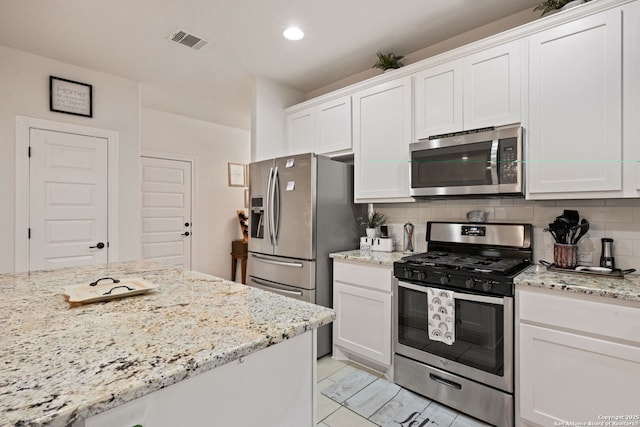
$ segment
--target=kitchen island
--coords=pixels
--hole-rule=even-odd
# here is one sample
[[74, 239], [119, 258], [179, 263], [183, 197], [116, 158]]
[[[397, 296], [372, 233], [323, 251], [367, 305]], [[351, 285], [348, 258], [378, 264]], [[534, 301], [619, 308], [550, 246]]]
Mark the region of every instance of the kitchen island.
[[[312, 425], [314, 413], [315, 361], [315, 328], [332, 321], [336, 315], [330, 309], [298, 301], [197, 272], [187, 271], [158, 262], [141, 261], [100, 266], [0, 275], [0, 314], [3, 324], [0, 340], [0, 426], [77, 426], [188, 425], [246, 425], [258, 419], [262, 425]], [[63, 295], [63, 286], [84, 285], [105, 276], [121, 279], [135, 277], [159, 286], [147, 294], [71, 307]]]

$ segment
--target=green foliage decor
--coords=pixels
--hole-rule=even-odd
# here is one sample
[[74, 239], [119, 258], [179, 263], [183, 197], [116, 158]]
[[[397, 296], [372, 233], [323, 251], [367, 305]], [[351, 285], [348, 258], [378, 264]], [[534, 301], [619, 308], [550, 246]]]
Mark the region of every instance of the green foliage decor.
[[404, 64], [400, 61], [405, 57], [400, 55], [396, 55], [393, 53], [384, 54], [381, 52], [377, 52], [378, 61], [374, 64], [372, 68], [378, 68], [384, 70], [401, 68]]
[[[545, 0], [540, 4], [533, 9], [533, 11], [541, 10], [542, 12], [541, 17], [548, 13], [554, 10], [559, 9], [574, 0]], [[586, 3], [591, 0], [585, 0]]]
[[376, 211], [372, 211], [368, 216], [360, 218], [361, 224], [366, 226], [368, 228], [375, 228], [385, 223], [386, 219], [385, 215], [380, 213]]

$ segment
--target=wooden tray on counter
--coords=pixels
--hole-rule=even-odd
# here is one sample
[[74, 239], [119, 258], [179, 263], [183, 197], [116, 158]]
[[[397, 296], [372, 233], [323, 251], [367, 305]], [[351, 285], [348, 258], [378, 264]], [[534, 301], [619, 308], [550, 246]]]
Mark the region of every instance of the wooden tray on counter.
[[[624, 278], [625, 275], [632, 273], [636, 271], [635, 269], [628, 269], [624, 270], [618, 269], [614, 269], [609, 272], [606, 272], [588, 269], [590, 266], [577, 266], [576, 269], [570, 269], [557, 267], [555, 264], [540, 260], [540, 264], [548, 268], [547, 270], [561, 273], [565, 273], [584, 276], [595, 276], [615, 278]], [[587, 269], [581, 270], [575, 270], [580, 267], [586, 267]]]
[[73, 305], [91, 303], [142, 294], [158, 287], [158, 285], [149, 283], [139, 278], [127, 278], [115, 283], [111, 282], [107, 283], [100, 283], [94, 286], [90, 285], [77, 285], [64, 287], [64, 293], [67, 297], [69, 303]]

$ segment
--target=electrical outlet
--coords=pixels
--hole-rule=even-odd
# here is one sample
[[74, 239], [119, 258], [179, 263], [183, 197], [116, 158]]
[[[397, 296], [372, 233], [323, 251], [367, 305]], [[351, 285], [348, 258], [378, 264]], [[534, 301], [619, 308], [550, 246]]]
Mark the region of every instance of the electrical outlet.
[[591, 253], [585, 253], [583, 254], [579, 254], [578, 257], [578, 261], [581, 262], [585, 263], [589, 263], [593, 262], [593, 254]]

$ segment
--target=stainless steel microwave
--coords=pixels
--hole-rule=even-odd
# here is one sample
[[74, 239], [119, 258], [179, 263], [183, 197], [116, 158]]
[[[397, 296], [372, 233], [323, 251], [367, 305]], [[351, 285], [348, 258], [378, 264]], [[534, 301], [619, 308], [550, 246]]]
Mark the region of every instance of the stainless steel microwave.
[[411, 184], [410, 195], [417, 197], [433, 197], [475, 195], [480, 196], [524, 196], [523, 155], [523, 128], [517, 124], [500, 128], [488, 128], [434, 137], [410, 144], [411, 162]]

